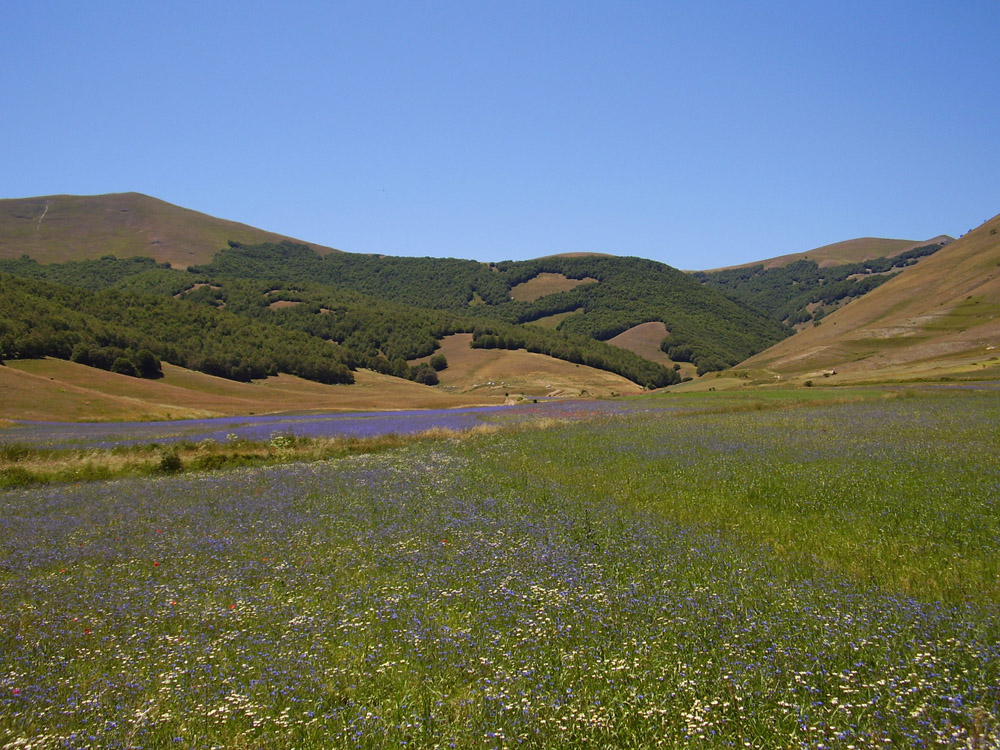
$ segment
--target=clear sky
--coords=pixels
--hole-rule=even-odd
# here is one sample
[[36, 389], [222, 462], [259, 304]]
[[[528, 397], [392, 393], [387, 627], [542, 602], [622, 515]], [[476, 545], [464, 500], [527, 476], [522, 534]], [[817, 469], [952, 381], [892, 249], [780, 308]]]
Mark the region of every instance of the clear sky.
[[185, 207], [348, 251], [501, 260], [580, 250], [642, 256], [693, 270], [760, 259], [860, 236], [924, 239], [942, 233], [958, 236], [1000, 212], [1000, 7], [998, 0], [818, 2], [799, 0], [479, 2], [426, 0], [345, 2], [1, 0], [0, 10], [0, 197], [139, 191]]

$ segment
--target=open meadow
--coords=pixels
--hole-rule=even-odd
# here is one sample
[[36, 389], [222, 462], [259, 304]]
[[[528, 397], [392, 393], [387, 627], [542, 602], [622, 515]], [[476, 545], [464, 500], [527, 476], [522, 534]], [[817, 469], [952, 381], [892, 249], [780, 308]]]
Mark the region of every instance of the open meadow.
[[203, 471], [185, 457], [173, 472], [0, 489], [0, 748], [746, 748], [998, 747], [1000, 726], [1000, 391], [986, 384], [955, 388], [810, 389], [647, 396], [545, 422], [411, 438], [321, 460], [295, 461], [295, 439], [261, 456], [270, 464]]

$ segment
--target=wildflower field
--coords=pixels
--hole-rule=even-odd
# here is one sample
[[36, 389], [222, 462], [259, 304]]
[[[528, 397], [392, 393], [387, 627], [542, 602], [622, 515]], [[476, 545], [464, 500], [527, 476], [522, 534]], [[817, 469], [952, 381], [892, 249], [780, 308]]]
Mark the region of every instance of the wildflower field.
[[1000, 395], [995, 390], [867, 392], [836, 399], [783, 394], [755, 400], [719, 395], [651, 397], [546, 428], [480, 432], [323, 461], [10, 489], [0, 492], [0, 748], [654, 748], [752, 748], [999, 747], [1000, 740]]

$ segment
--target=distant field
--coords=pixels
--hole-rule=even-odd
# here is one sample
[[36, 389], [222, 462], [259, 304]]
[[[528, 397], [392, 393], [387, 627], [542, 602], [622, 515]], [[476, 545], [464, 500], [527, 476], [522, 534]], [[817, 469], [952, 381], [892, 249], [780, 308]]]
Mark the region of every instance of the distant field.
[[642, 392], [639, 386], [615, 374], [525, 351], [470, 349], [471, 333], [444, 338], [441, 349], [451, 366], [439, 374], [440, 385], [434, 388], [360, 369], [353, 385], [324, 385], [284, 374], [251, 383], [242, 383], [163, 364], [164, 379], [143, 380], [55, 359], [9, 361], [0, 371], [0, 418], [51, 421], [117, 421], [179, 419], [279, 412], [426, 409], [502, 404], [505, 400], [553, 395], [560, 396], [631, 394]]
[[358, 371], [354, 385], [323, 385], [284, 374], [253, 383], [241, 383], [163, 364], [164, 379], [151, 381], [127, 377], [61, 360], [12, 360], [0, 369], [0, 416], [8, 418], [59, 421], [175, 419], [306, 410], [335, 410], [437, 408], [502, 403], [503, 396], [488, 392], [477, 394], [451, 393], [365, 370]]
[[458, 436], [329, 461], [0, 491], [0, 654], [0, 734], [7, 747], [313, 747], [750, 748], [995, 747], [1000, 743], [1000, 512], [995, 501], [1000, 459], [995, 433], [1000, 407], [994, 393], [971, 390], [798, 390], [647, 396], [634, 403], [649, 410], [532, 430]]
[[558, 313], [540, 318], [530, 321], [530, 325], [537, 325], [542, 327], [554, 329], [566, 318], [577, 313], [582, 312], [583, 308], [578, 308], [574, 310], [562, 313]]

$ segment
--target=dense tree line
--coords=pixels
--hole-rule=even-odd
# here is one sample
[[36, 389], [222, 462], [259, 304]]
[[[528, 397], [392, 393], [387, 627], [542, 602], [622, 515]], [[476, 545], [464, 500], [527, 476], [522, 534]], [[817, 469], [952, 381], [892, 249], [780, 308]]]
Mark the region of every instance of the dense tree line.
[[[383, 373], [431, 384], [437, 383], [436, 372], [448, 363], [440, 356], [412, 368], [406, 361], [433, 355], [442, 337], [456, 333], [474, 332], [474, 347], [523, 349], [617, 373], [639, 384], [657, 387], [675, 382], [676, 373], [627, 351], [581, 336], [571, 336], [534, 327], [528, 328], [498, 321], [487, 324], [446, 311], [421, 309], [378, 301], [348, 290], [335, 290], [319, 284], [297, 284], [289, 288], [275, 288], [276, 282], [264, 282], [247, 279], [215, 279], [215, 284], [198, 288], [183, 296], [200, 298], [204, 304], [224, 305], [226, 310], [284, 327], [293, 328], [335, 343], [350, 353], [356, 363]], [[281, 302], [295, 304], [277, 306]]]
[[559, 331], [606, 340], [636, 325], [653, 321], [663, 322], [675, 340], [682, 340], [692, 351], [693, 360], [711, 362], [714, 370], [737, 363], [788, 335], [789, 331], [757, 310], [705, 287], [686, 274], [663, 264], [639, 258], [613, 258], [597, 256], [555, 257], [526, 262], [498, 263], [498, 269], [518, 283], [541, 273], [560, 273], [571, 279], [595, 278], [599, 283], [580, 285], [568, 291], [546, 296], [533, 302], [508, 304], [497, 313], [515, 312], [515, 322], [526, 322], [557, 313], [580, 310], [560, 321]]
[[367, 367], [382, 373], [430, 384], [437, 383], [436, 371], [426, 366], [410, 367], [406, 361], [433, 355], [443, 336], [472, 330], [472, 322], [443, 311], [428, 310], [379, 301], [349, 290], [337, 290], [321, 284], [305, 283], [283, 287], [276, 281], [229, 278], [194, 288], [182, 296], [186, 300], [217, 307], [242, 316], [284, 328], [293, 329], [333, 344], [349, 358], [352, 367]]
[[[145, 352], [160, 360], [219, 376], [245, 381], [284, 371], [322, 382], [351, 382], [350, 369], [361, 367], [431, 385], [438, 383], [437, 372], [448, 365], [442, 354], [413, 367], [406, 361], [434, 354], [443, 335], [475, 331], [476, 321], [449, 313], [377, 302], [354, 292], [307, 284], [278, 289], [275, 282], [234, 279], [191, 283], [180, 299], [136, 294], [113, 287], [96, 292], [0, 275], [0, 357], [17, 358], [52, 356], [130, 374], [152, 373]], [[650, 388], [676, 381], [676, 373], [628, 352], [584, 337], [570, 337], [542, 329], [533, 330], [497, 321], [481, 331], [477, 345], [522, 348], [620, 374]], [[290, 306], [273, 306], [275, 302], [296, 302]], [[146, 271], [131, 278], [146, 280]], [[182, 272], [166, 271], [168, 277]]]
[[380, 299], [423, 308], [456, 310], [468, 307], [478, 297], [487, 304], [501, 304], [509, 298], [509, 288], [489, 265], [473, 261], [448, 258], [411, 258], [349, 253], [331, 253], [322, 257], [306, 245], [284, 242], [250, 246], [234, 243], [219, 252], [210, 264], [190, 269], [195, 273], [215, 277], [229, 277], [276, 280], [287, 284], [313, 282], [356, 291]]

